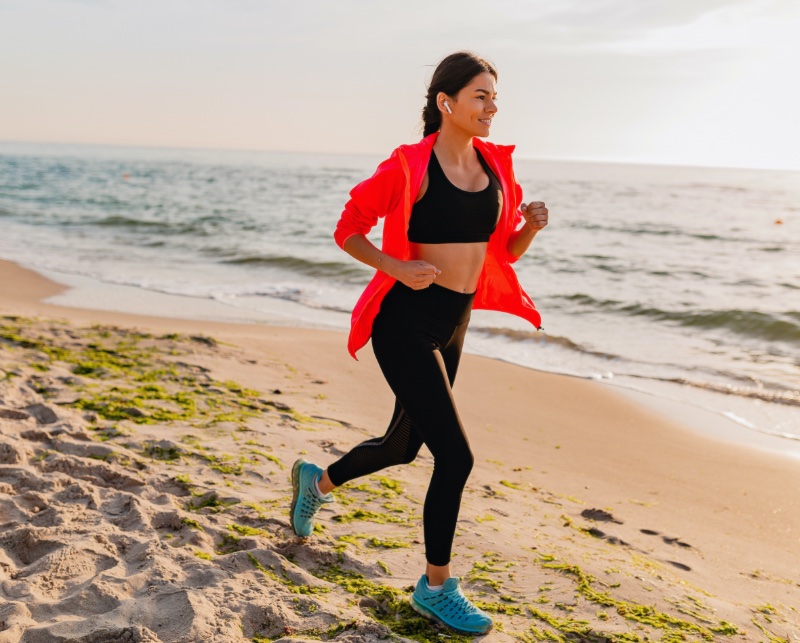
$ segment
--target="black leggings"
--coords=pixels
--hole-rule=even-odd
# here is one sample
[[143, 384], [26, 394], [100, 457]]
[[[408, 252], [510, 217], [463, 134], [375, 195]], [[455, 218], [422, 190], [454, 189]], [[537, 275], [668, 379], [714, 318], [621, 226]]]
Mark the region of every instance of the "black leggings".
[[336, 486], [393, 465], [413, 462], [423, 442], [434, 456], [434, 469], [425, 501], [423, 515], [426, 559], [431, 565], [442, 566], [449, 563], [463, 489], [473, 466], [474, 459], [467, 437], [455, 406], [452, 391], [475, 294], [464, 294], [433, 284], [426, 289], [414, 290], [397, 281], [383, 300], [372, 330], [372, 346], [381, 369], [396, 398], [394, 412], [385, 435], [361, 443], [328, 467], [329, 480]]

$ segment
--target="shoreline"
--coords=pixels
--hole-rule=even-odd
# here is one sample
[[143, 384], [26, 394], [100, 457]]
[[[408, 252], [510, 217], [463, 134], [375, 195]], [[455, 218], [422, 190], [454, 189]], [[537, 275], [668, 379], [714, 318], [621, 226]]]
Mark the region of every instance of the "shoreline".
[[[81, 275], [29, 267], [18, 263], [0, 259], [0, 282], [13, 280], [20, 270], [35, 274], [49, 285], [41, 283], [33, 296], [21, 300], [27, 306], [35, 302], [52, 310], [91, 311], [148, 318], [153, 317], [205, 323], [232, 324], [261, 327], [265, 326], [326, 331], [342, 334], [342, 346], [346, 341], [346, 331], [341, 325], [349, 325], [349, 315], [308, 308], [290, 301], [275, 299], [275, 310], [267, 313], [250, 308], [243, 309], [210, 299], [157, 292], [138, 287], [111, 283]], [[492, 356], [481, 356], [466, 349], [465, 355], [469, 354], [522, 368], [546, 375], [556, 375], [594, 383], [689, 430], [710, 438], [800, 460], [800, 440], [773, 434], [753, 426], [737, 417], [735, 412], [727, 417], [714, 407], [725, 394], [691, 388], [678, 384], [648, 380], [646, 388], [642, 388], [629, 378], [610, 380], [544, 370]], [[727, 401], [732, 405], [751, 406], [753, 401], [739, 398]], [[19, 300], [20, 292], [11, 290], [6, 293]], [[102, 306], [95, 305], [98, 300], [105, 302]], [[366, 346], [359, 355], [370, 351]], [[142, 311], [160, 310], [157, 314]], [[314, 318], [324, 316], [322, 321]]]
[[[57, 406], [69, 430], [0, 417], [1, 438], [28, 458], [5, 468], [4, 506], [13, 527], [8, 546], [10, 571], [1, 569], [4, 592], [14, 591], [14, 614], [0, 613], [8, 627], [30, 627], [77, 638], [98, 627], [129, 627], [131, 606], [143, 617], [135, 624], [157, 633], [156, 641], [183, 641], [169, 629], [188, 623], [194, 636], [227, 643], [245, 641], [233, 624], [238, 618], [246, 635], [290, 642], [292, 632], [359, 619], [352, 641], [377, 641], [363, 621], [370, 605], [382, 603], [378, 585], [403, 594], [424, 569], [421, 512], [433, 460], [425, 447], [415, 462], [354, 481], [334, 490], [341, 502], [320, 514], [321, 531], [305, 542], [294, 537], [288, 524], [289, 468], [299, 453], [324, 467], [361, 440], [384, 433], [394, 400], [370, 351], [361, 351], [357, 363], [347, 354], [343, 331], [165, 318], [57, 306], [40, 301], [65, 290], [57, 284], [18, 265], [0, 261], [0, 310], [3, 314], [67, 321], [67, 327], [41, 322], [31, 328], [43, 341], [80, 343], [94, 324], [153, 333], [157, 359], [212, 377], [221, 400], [239, 385], [261, 392], [263, 408], [246, 426], [225, 425], [196, 429], [167, 422], [151, 425], [119, 421], [120, 432], [99, 443], [78, 410]], [[681, 632], [710, 640], [761, 640], [765, 630], [787, 643], [800, 631], [800, 584], [787, 576], [800, 565], [800, 468], [793, 458], [705, 436], [594, 381], [547, 373], [465, 353], [454, 392], [476, 461], [464, 494], [454, 546], [453, 574], [463, 578], [466, 594], [487, 602], [500, 625], [488, 641], [536, 640], [530, 624], [556, 632], [567, 626], [658, 640]], [[24, 374], [3, 384], [18, 386], [1, 406], [22, 409], [43, 374], [18, 358], [14, 368]], [[58, 538], [80, 561], [85, 595], [58, 577], [62, 557], [44, 555]], [[369, 580], [377, 598], [354, 603], [349, 579], [333, 576], [334, 563]], [[221, 510], [186, 508], [199, 491], [237, 502]], [[271, 568], [298, 585], [325, 588], [326, 593], [298, 595]], [[151, 451], [139, 474], [124, 466], [125, 458], [140, 458], [149, 444]], [[654, 626], [635, 617], [645, 612], [670, 616]], [[47, 376], [53, 381], [72, 378], [63, 365]], [[299, 595], [310, 610], [300, 616], [291, 610]], [[7, 363], [24, 350], [13, 346], [1, 354]], [[152, 444], [181, 458], [153, 457]], [[583, 593], [576, 578], [586, 578], [596, 593]], [[98, 595], [104, 608], [96, 612], [84, 606]], [[369, 547], [375, 537], [400, 546]], [[383, 520], [399, 511], [408, 524]], [[192, 480], [192, 489], [180, 489], [175, 480]], [[104, 479], [131, 483], [114, 489]], [[97, 543], [84, 526], [91, 518]], [[394, 611], [382, 623], [395, 627]], [[91, 457], [110, 456], [102, 466]], [[325, 579], [313, 572], [327, 566]]]

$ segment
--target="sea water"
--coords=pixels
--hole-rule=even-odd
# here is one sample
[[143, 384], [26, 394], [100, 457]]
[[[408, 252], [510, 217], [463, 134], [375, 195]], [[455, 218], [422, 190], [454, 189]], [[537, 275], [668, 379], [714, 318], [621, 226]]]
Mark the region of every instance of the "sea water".
[[[800, 441], [800, 172], [529, 160], [515, 158], [515, 170], [526, 200], [545, 201], [551, 221], [513, 268], [542, 315], [544, 332], [511, 315], [474, 310], [465, 350], [538, 369], [610, 381], [626, 387], [692, 399], [748, 429]], [[68, 279], [81, 277], [214, 302], [243, 319], [259, 320], [272, 313], [296, 325], [348, 328], [351, 308], [374, 272], [336, 247], [332, 234], [350, 189], [373, 172], [381, 156], [198, 150], [0, 142], [0, 257]], [[381, 224], [369, 236], [379, 246]]]

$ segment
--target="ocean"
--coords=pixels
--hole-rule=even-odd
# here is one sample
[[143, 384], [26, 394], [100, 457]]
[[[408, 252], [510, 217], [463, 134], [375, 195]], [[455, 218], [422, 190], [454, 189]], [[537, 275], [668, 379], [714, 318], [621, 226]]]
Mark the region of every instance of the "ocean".
[[[688, 401], [734, 421], [740, 427], [793, 441], [800, 440], [800, 172], [514, 159], [525, 200], [545, 200], [551, 221], [514, 267], [542, 315], [543, 332], [510, 315], [474, 310], [464, 350], [542, 370], [601, 380], [617, 386]], [[68, 280], [78, 277], [214, 302], [235, 311], [238, 319], [260, 320], [264, 314], [277, 314], [284, 324], [347, 329], [351, 308], [373, 272], [337, 248], [331, 235], [351, 187], [372, 174], [382, 156], [199, 150], [0, 142], [0, 257]], [[379, 246], [380, 224], [369, 237]]]

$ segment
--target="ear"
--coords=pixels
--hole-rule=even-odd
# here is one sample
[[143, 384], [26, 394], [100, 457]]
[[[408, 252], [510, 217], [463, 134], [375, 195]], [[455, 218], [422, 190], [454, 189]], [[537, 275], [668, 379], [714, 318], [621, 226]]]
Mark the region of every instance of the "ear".
[[437, 106], [440, 112], [448, 112], [445, 106], [443, 105], [446, 100], [451, 107], [452, 110], [453, 99], [443, 92], [439, 92], [436, 98]]

